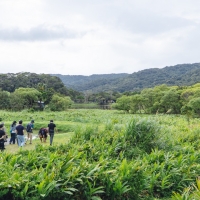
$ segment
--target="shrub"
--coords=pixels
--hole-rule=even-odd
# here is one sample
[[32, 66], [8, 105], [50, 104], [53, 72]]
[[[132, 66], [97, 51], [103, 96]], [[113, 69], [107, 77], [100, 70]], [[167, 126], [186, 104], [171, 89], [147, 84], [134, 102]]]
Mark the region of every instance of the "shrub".
[[128, 151], [133, 148], [138, 148], [145, 151], [145, 152], [150, 153], [152, 148], [154, 148], [157, 146], [156, 143], [156, 135], [158, 134], [159, 130], [159, 126], [153, 121], [149, 119], [144, 118], [142, 119], [137, 119], [135, 118], [129, 123], [125, 132], [125, 140], [127, 148], [126, 150]]

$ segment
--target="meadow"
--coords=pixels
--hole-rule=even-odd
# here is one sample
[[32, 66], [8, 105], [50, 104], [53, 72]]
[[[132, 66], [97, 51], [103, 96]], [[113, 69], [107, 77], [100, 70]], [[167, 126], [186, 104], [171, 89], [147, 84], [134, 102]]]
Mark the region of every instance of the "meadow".
[[1, 152], [0, 159], [1, 170], [0, 181], [0, 199], [43, 199], [92, 200], [120, 200], [131, 199], [140, 200], [144, 199], [155, 200], [167, 199], [180, 200], [200, 199], [200, 139], [200, 119], [192, 119], [188, 122], [185, 116], [177, 115], [134, 115], [114, 110], [89, 110], [85, 109], [75, 110], [71, 110], [60, 112], [38, 112], [30, 113], [26, 111], [18, 112], [12, 112], [0, 111], [0, 118], [5, 124], [8, 131], [12, 121], [23, 120], [25, 125], [33, 118], [35, 122], [35, 127], [34, 134], [37, 134], [39, 128], [46, 127], [52, 118], [57, 126], [58, 132], [55, 136], [53, 146], [49, 146], [49, 140], [45, 144], [40, 142], [38, 138], [34, 140], [32, 145], [27, 144], [21, 149], [16, 145], [7, 145], [5, 151]]

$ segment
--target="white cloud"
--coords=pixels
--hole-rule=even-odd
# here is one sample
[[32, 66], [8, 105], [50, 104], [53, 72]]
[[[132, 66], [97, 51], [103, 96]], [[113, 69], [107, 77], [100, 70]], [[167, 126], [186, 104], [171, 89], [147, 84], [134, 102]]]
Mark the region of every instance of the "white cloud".
[[189, 1], [185, 0], [179, 0], [175, 1], [169, 0], [125, 0], [95, 1], [89, 0], [81, 1], [57, 0], [59, 1], [47, 0], [42, 1], [38, 0], [21, 0], [17, 1], [11, 0], [0, 0], [0, 18], [3, 19], [0, 23], [0, 65], [1, 73], [27, 71], [39, 73], [83, 74], [84, 75], [110, 73], [132, 73], [143, 69], [155, 67], [162, 67], [184, 63], [188, 63], [199, 62], [199, 57], [200, 43], [198, 39], [200, 31], [199, 25], [200, 21], [200, 1], [194, 0]]

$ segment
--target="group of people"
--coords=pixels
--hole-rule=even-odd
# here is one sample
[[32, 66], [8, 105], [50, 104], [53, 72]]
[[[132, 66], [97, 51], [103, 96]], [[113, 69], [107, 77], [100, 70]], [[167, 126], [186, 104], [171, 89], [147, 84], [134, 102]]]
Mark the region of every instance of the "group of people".
[[[13, 121], [10, 128], [10, 137], [9, 144], [15, 144], [16, 139], [19, 147], [23, 147], [25, 144], [29, 142], [31, 144], [32, 144], [33, 134], [34, 124], [34, 120], [31, 120], [31, 122], [27, 124], [26, 129], [23, 125], [23, 121], [21, 120], [19, 120], [18, 125], [16, 121]], [[42, 142], [46, 142], [46, 140], [49, 132], [50, 140], [50, 145], [52, 145], [54, 136], [54, 133], [56, 129], [56, 125], [53, 122], [53, 120], [50, 120], [50, 123], [49, 123], [47, 128], [41, 127], [43, 128], [40, 128], [38, 135], [41, 141]], [[7, 142], [8, 135], [7, 135], [5, 127], [3, 121], [0, 125], [0, 149], [1, 151], [5, 149], [5, 147], [4, 143]], [[25, 129], [27, 133], [27, 140], [25, 140]]]

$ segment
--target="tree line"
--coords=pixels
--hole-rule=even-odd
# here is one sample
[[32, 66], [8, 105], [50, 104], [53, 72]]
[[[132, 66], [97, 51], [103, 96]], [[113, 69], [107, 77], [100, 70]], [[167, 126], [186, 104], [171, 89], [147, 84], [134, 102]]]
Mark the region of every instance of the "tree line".
[[53, 111], [58, 110], [63, 110], [69, 107], [72, 103], [73, 98], [76, 98], [80, 93], [70, 89], [67, 89], [66, 87], [58, 77], [51, 76], [47, 74], [38, 74], [32, 73], [24, 72], [15, 74], [11, 73], [7, 74], [0, 74], [0, 109], [9, 110], [14, 110], [16, 111], [24, 109], [39, 109], [43, 110], [44, 105], [48, 105], [49, 109]]
[[[53, 90], [41, 91], [37, 90], [39, 89], [31, 88], [24, 88], [20, 87], [13, 92], [11, 92], [0, 90], [0, 109], [2, 110], [6, 110], [19, 111], [25, 109], [29, 109], [30, 111], [39, 110], [43, 110], [44, 108], [48, 108], [52, 111], [60, 111], [64, 110], [68, 108], [72, 105], [73, 102], [69, 96], [65, 96], [60, 94], [61, 93], [55, 93], [51, 91]], [[43, 103], [46, 102], [46, 104]]]
[[188, 117], [192, 115], [200, 117], [200, 82], [191, 86], [168, 86], [164, 84], [157, 86], [153, 88], [149, 88], [143, 89], [140, 93], [134, 94], [130, 94], [124, 95], [117, 99], [116, 103], [112, 106], [117, 109], [122, 110], [133, 113], [137, 113], [154, 114], [158, 113], [179, 114], [186, 114]]

